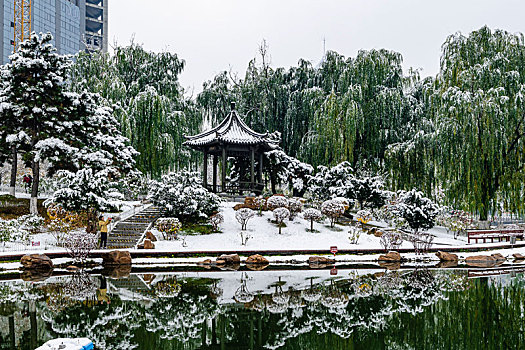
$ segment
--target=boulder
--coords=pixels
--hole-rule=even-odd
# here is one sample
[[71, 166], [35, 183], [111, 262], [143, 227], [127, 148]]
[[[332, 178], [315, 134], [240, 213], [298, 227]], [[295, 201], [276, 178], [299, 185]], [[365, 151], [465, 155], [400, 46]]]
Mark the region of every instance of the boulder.
[[335, 263], [335, 259], [333, 259], [321, 256], [311, 256], [310, 258], [309, 256], [308, 262], [310, 265], [331, 264]]
[[379, 264], [380, 267], [385, 268], [388, 270], [399, 270], [401, 267], [401, 263], [398, 261], [387, 261], [389, 262], [384, 261], [380, 261]]
[[249, 256], [246, 260], [246, 264], [262, 264], [266, 265], [269, 264], [269, 261], [264, 257], [258, 254], [257, 254]]
[[380, 261], [393, 262], [398, 262], [402, 260], [401, 256], [398, 252], [394, 251], [390, 251], [385, 255], [381, 255], [378, 260]]
[[25, 270], [26, 269], [47, 270], [53, 269], [54, 266], [52, 261], [47, 255], [43, 254], [31, 254], [29, 255], [25, 255], [21, 258], [20, 262]]
[[65, 268], [70, 271], [76, 271], [80, 269], [76, 266], [74, 265], [70, 265]]
[[131, 265], [106, 265], [102, 271], [102, 275], [107, 276], [111, 278], [118, 279], [126, 278], [130, 276], [131, 272]]
[[199, 265], [212, 265], [212, 261], [209, 259], [207, 259], [203, 261], [196, 263]]
[[518, 253], [514, 253], [513, 255], [514, 259], [519, 260], [525, 260], [525, 256], [521, 255], [523, 254]]
[[260, 271], [266, 268], [269, 264], [262, 264], [258, 263], [260, 264], [246, 264], [246, 266], [249, 270], [256, 271]]
[[230, 264], [226, 265], [216, 266], [217, 267], [221, 270], [224, 271], [235, 271], [239, 270], [240, 266], [240, 264]]
[[215, 263], [217, 264], [215, 265], [225, 265], [226, 261], [225, 263], [225, 260], [217, 259]]
[[20, 276], [23, 281], [38, 282], [44, 281], [45, 280], [52, 276], [53, 270], [51, 269], [44, 270], [42, 269], [27, 269], [22, 272]]
[[152, 242], [156, 242], [157, 240], [156, 236], [150, 231], [147, 231], [145, 235], [145, 239], [149, 239]]
[[154, 274], [143, 274], [142, 277], [144, 281], [145, 282], [149, 284], [155, 279], [156, 275]]
[[466, 258], [465, 261], [467, 265], [475, 267], [491, 267], [496, 265], [497, 261], [494, 257], [490, 256], [480, 255], [476, 255], [478, 256], [471, 256]]
[[441, 268], [448, 268], [457, 267], [458, 265], [458, 260], [453, 261], [449, 260], [441, 260], [436, 266], [436, 267]]
[[492, 257], [497, 261], [505, 261], [506, 259], [507, 258], [503, 256], [503, 255], [499, 253], [494, 253], [496, 254], [492, 254], [491, 257]]
[[383, 232], [378, 230], [374, 230], [376, 231], [372, 234], [376, 237], [381, 237], [383, 234]]
[[244, 202], [244, 207], [247, 208], [254, 209], [252, 210], [259, 209], [255, 206], [254, 201], [255, 197], [245, 197]]
[[247, 208], [247, 207], [244, 203], [241, 203], [237, 204], [232, 208], [236, 211], [243, 208]]
[[440, 260], [441, 261], [458, 261], [458, 256], [455, 254], [448, 253], [443, 251], [439, 251], [435, 254]]
[[132, 261], [131, 256], [129, 251], [126, 251], [114, 250], [107, 253], [102, 256], [103, 260], [103, 265], [131, 265]]
[[372, 275], [376, 278], [380, 278], [384, 276], [385, 274], [385, 272], [377, 272]]
[[144, 249], [155, 249], [155, 246], [150, 239], [145, 239], [144, 242]]
[[217, 259], [216, 263], [219, 264], [219, 261], [224, 261], [223, 265], [224, 264], [240, 264], [240, 258], [238, 254], [233, 254], [227, 255], [223, 254], [218, 258]]

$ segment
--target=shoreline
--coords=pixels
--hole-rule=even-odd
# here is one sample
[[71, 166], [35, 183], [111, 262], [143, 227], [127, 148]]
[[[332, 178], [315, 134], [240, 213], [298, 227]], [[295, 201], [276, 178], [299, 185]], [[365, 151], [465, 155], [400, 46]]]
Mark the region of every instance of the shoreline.
[[[501, 245], [447, 248], [449, 249], [433, 248], [425, 255], [416, 255], [413, 249], [406, 248], [397, 250], [401, 255], [402, 261], [379, 260], [380, 256], [388, 253], [382, 249], [340, 250], [336, 255], [335, 262], [321, 263], [317, 265], [310, 265], [308, 259], [313, 256], [317, 256], [331, 259], [335, 256], [327, 250], [308, 250], [262, 251], [254, 250], [232, 251], [205, 251], [185, 252], [126, 249], [121, 251], [129, 251], [132, 258], [132, 265], [128, 265], [130, 271], [138, 269], [151, 272], [152, 269], [170, 270], [183, 268], [196, 268], [203, 271], [240, 270], [250, 270], [246, 264], [246, 258], [251, 255], [260, 254], [268, 260], [269, 265], [259, 265], [265, 269], [269, 269], [288, 266], [288, 269], [300, 268], [311, 269], [320, 269], [337, 268], [342, 265], [352, 265], [356, 268], [368, 265], [383, 269], [398, 269], [404, 266], [411, 266], [445, 268], [478, 268], [525, 267], [525, 260], [517, 260], [511, 255], [518, 253], [525, 255], [525, 241], [512, 247], [508, 244]], [[23, 270], [19, 261], [21, 257], [27, 254], [46, 254], [55, 264], [55, 270], [60, 270], [69, 265], [74, 265], [74, 261], [66, 251], [30, 251], [13, 254], [0, 253], [0, 274]], [[479, 265], [468, 265], [465, 260], [468, 256], [497, 254], [502, 254], [506, 259]], [[88, 270], [95, 271], [102, 268], [102, 255], [114, 250], [96, 250], [90, 253]], [[213, 260], [224, 254], [238, 254], [240, 258], [240, 263], [234, 266], [226, 265], [217, 265]], [[439, 250], [458, 255], [458, 261], [452, 262], [442, 261], [435, 255]], [[209, 260], [208, 264], [203, 262]]]

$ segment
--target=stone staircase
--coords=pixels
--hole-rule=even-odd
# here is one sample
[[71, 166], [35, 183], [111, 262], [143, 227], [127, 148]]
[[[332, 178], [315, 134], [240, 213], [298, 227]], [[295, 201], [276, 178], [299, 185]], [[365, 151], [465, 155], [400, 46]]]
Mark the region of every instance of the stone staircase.
[[136, 244], [150, 224], [156, 220], [160, 215], [159, 209], [155, 207], [148, 207], [140, 212], [124, 220], [117, 222], [116, 226], [111, 231], [108, 237], [108, 241], [107, 245], [108, 249], [118, 249], [135, 247]]

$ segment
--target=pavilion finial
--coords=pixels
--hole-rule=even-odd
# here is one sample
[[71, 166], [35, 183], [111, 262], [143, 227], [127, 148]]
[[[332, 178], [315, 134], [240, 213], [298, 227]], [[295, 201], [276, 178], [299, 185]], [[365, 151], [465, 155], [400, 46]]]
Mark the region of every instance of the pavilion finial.
[[236, 108], [236, 104], [233, 100], [231, 103], [231, 109], [233, 112]]

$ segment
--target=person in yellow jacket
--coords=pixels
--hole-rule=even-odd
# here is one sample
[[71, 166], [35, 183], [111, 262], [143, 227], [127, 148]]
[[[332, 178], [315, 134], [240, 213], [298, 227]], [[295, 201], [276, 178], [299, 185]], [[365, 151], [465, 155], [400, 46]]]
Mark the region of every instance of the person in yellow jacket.
[[106, 220], [104, 220], [103, 216], [99, 216], [99, 226], [101, 234], [101, 237], [100, 244], [99, 248], [103, 248], [101, 247], [107, 248], [107, 246], [108, 226], [112, 219], [110, 217]]

